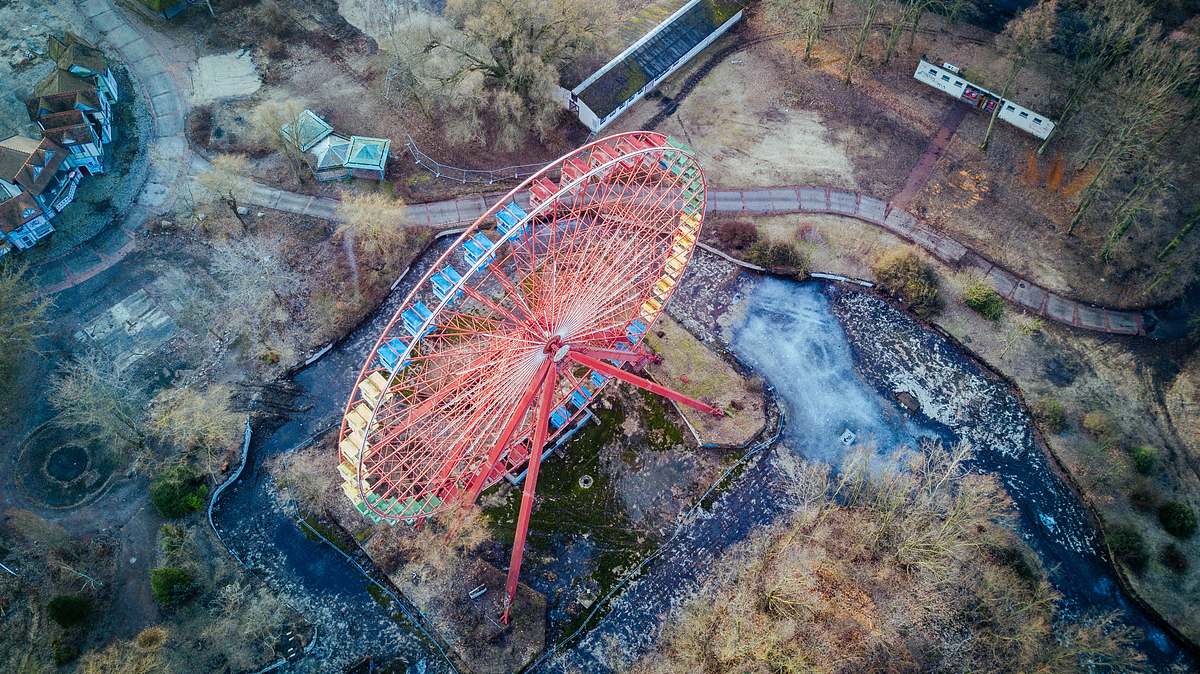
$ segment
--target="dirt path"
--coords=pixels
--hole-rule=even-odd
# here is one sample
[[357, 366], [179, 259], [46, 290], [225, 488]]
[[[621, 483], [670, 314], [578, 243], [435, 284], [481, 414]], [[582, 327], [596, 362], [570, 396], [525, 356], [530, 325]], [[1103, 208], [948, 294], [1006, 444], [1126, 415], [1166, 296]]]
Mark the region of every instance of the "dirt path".
[[902, 189], [891, 201], [892, 207], [906, 209], [930, 178], [937, 163], [943, 155], [951, 139], [969, 109], [956, 101], [948, 104], [939, 129], [929, 143], [917, 163], [911, 170]]

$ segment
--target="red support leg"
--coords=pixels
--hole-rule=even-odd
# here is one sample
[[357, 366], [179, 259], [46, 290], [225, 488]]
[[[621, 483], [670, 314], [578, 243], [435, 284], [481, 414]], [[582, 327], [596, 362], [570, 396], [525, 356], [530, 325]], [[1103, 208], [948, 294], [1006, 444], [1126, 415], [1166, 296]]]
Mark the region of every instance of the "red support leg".
[[527, 473], [523, 486], [523, 491], [506, 585], [506, 593], [501, 621], [505, 626], [509, 623], [511, 607], [515, 599], [524, 547], [533, 505], [540, 462], [547, 434], [550, 411], [557, 380], [555, 376], [548, 376], [542, 385], [541, 397], [536, 412], [536, 418]]
[[656, 383], [633, 374], [606, 362], [599, 360], [579, 351], [573, 349], [568, 352], [568, 357], [580, 364], [606, 375], [611, 376], [653, 393], [709, 414], [716, 416], [724, 416], [724, 411], [719, 408], [689, 397]]
[[641, 367], [645, 362], [661, 360], [658, 356], [647, 352], [639, 347], [634, 347], [638, 350], [626, 350], [583, 347], [572, 347], [573, 352], [594, 358], [633, 364], [635, 368]]

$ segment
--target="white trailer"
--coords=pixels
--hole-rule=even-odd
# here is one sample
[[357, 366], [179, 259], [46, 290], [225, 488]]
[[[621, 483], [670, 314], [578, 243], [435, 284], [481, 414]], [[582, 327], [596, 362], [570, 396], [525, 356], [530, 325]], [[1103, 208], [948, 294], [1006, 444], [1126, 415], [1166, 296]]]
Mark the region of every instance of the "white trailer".
[[997, 105], [1001, 105], [998, 118], [1041, 139], [1047, 138], [1055, 127], [1055, 123], [1042, 115], [1006, 99], [963, 78], [958, 68], [948, 64], [937, 66], [922, 58], [919, 62], [913, 78], [969, 104], [987, 114], [991, 114]]

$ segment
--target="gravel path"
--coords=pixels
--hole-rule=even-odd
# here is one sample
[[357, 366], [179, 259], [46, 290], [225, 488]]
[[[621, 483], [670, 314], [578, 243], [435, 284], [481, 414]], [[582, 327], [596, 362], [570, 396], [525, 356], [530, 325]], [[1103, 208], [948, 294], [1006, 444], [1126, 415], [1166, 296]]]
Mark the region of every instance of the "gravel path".
[[[923, 248], [935, 257], [954, 268], [975, 270], [1009, 302], [1049, 320], [1095, 332], [1124, 335], [1147, 335], [1149, 322], [1142, 312], [1117, 310], [1093, 306], [1062, 296], [999, 266], [952, 238], [939, 233], [911, 214], [891, 203], [858, 193], [826, 187], [793, 185], [773, 188], [741, 189], [710, 189], [706, 207], [709, 213], [757, 215], [801, 213], [820, 213], [846, 216], [876, 226]], [[405, 215], [409, 223], [441, 228], [473, 221], [489, 209], [498, 195], [475, 195], [447, 201], [408, 205]], [[248, 203], [268, 208], [336, 220], [337, 199], [297, 194], [253, 182], [241, 197]], [[521, 194], [517, 201], [527, 204], [527, 195]]]

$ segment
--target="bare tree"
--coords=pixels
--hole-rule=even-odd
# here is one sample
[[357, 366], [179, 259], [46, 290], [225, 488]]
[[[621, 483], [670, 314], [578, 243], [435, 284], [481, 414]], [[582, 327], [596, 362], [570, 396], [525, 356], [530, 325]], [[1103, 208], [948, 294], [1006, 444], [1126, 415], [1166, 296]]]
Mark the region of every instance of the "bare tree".
[[195, 452], [200, 454], [201, 463], [210, 474], [219, 471], [223, 458], [236, 446], [241, 435], [242, 416], [230, 410], [231, 390], [225, 385], [212, 385], [202, 392], [190, 388], [176, 389], [165, 389], [155, 396], [150, 408], [149, 429], [155, 436], [176, 446], [188, 454]]
[[58, 423], [88, 435], [97, 442], [109, 448], [121, 447], [146, 448], [142, 391], [134, 385], [125, 372], [118, 370], [112, 360], [94, 351], [89, 351], [63, 365], [51, 385], [50, 403], [59, 414]]
[[232, 215], [241, 223], [243, 230], [247, 227], [245, 221], [239, 211], [238, 195], [247, 187], [249, 180], [246, 176], [248, 168], [248, 160], [244, 155], [232, 154], [219, 154], [212, 160], [208, 169], [198, 175], [198, 179], [201, 185], [230, 208]]
[[1057, 0], [1040, 0], [1038, 3], [1028, 8], [1008, 23], [999, 38], [1002, 47], [1008, 54], [1010, 61], [1009, 71], [992, 112], [984, 137], [979, 146], [982, 151], [987, 150], [995, 122], [1007, 96], [1011, 86], [1032, 55], [1047, 47], [1057, 28]]
[[46, 332], [48, 324], [46, 313], [52, 305], [51, 299], [41, 293], [33, 279], [28, 274], [28, 266], [14, 263], [0, 264], [0, 391], [7, 391], [21, 366], [33, 355], [37, 353], [36, 343]]
[[222, 282], [227, 307], [226, 318], [238, 333], [262, 337], [288, 317], [289, 298], [303, 290], [303, 280], [286, 262], [281, 248], [282, 238], [259, 234], [236, 240], [223, 240], [212, 245], [211, 268]]
[[1158, 254], [1157, 259], [1160, 261], [1165, 259], [1177, 249], [1200, 221], [1200, 207], [1197, 207], [1184, 223], [1177, 231], [1175, 235]]
[[397, 252], [406, 251], [408, 236], [404, 221], [405, 205], [403, 201], [380, 192], [345, 193], [341, 197], [337, 209], [337, 217], [342, 223], [335, 232], [336, 236], [350, 238], [361, 253], [370, 258], [377, 270], [386, 267], [389, 261], [395, 258]]
[[955, 25], [959, 21], [972, 15], [977, 10], [975, 0], [947, 0], [945, 8], [947, 19], [947, 27]]
[[301, 101], [293, 98], [265, 100], [251, 111], [250, 120], [255, 134], [264, 142], [283, 154], [297, 185], [301, 184], [303, 179], [303, 159], [299, 144], [282, 134], [282, 128], [286, 126], [293, 130], [297, 129], [305, 106]]
[[843, 82], [848, 85], [852, 83], [853, 73], [856, 66], [861, 59], [874, 21], [880, 8], [881, 0], [860, 0], [863, 7], [863, 22], [852, 45], [850, 53], [846, 63]]
[[915, 40], [915, 36], [922, 18], [929, 11], [945, 7], [945, 0], [902, 0], [899, 4], [888, 33], [885, 45], [884, 63], [888, 63], [894, 55], [905, 29], [909, 31], [909, 41], [908, 48], [912, 50]]
[[654, 649], [629, 670], [637, 674], [690, 674], [694, 672], [774, 672], [994, 671], [1063, 672], [1084, 670], [1139, 671], [1135, 635], [1108, 616], [1079, 620], [1056, 614], [1057, 595], [1035, 562], [1016, 564], [1005, 560], [1033, 555], [1021, 541], [1002, 526], [1010, 507], [996, 480], [975, 474], [967, 467], [969, 451], [961, 448], [888, 456], [881, 465], [874, 453], [855, 452], [832, 478], [827, 468], [799, 465], [787, 469], [789, 486], [797, 488], [798, 511], [724, 554], [710, 574], [710, 582], [668, 619]]
[[769, 20], [794, 41], [804, 40], [805, 45], [802, 59], [807, 62], [811, 57], [813, 48], [819, 41], [833, 9], [833, 0], [765, 0], [763, 7]]
[[474, 138], [482, 135], [481, 112], [491, 114], [497, 122], [496, 146], [511, 150], [529, 129], [544, 135], [555, 123], [562, 108], [553, 96], [559, 80], [559, 67], [596, 48], [612, 29], [616, 12], [612, 0], [577, 1], [573, 0], [448, 0], [443, 14], [446, 22], [427, 22], [427, 38], [419, 50], [424, 59], [413, 59], [414, 77], [424, 83], [425, 93], [458, 113], [461, 127], [449, 129]]
[[1158, 30], [1151, 32], [1120, 67], [1109, 72], [1110, 94], [1096, 112], [1104, 118], [1088, 159], [1089, 163], [1099, 154], [1099, 162], [1085, 188], [1067, 231], [1071, 235], [1095, 205], [1102, 192], [1112, 178], [1149, 156], [1153, 156], [1181, 121], [1189, 118], [1193, 111], [1184, 96], [1196, 83], [1200, 72], [1195, 51], [1162, 38]]
[[1171, 187], [1170, 183], [1176, 167], [1173, 163], [1164, 161], [1157, 157], [1147, 157], [1145, 163], [1135, 179], [1134, 185], [1124, 196], [1113, 210], [1111, 224], [1100, 252], [1100, 259], [1107, 261], [1113, 258], [1118, 244], [1136, 222], [1147, 216], [1152, 215], [1156, 205], [1154, 199], [1162, 191]]
[[283, 491], [286, 498], [294, 502], [302, 513], [321, 514], [330, 504], [331, 484], [336, 473], [335, 456], [332, 451], [326, 450], [320, 442], [307, 448], [286, 454], [270, 466], [275, 487]]
[[1149, 9], [1136, 0], [1100, 0], [1086, 5], [1083, 17], [1085, 28], [1072, 45], [1074, 52], [1071, 67], [1073, 75], [1071, 85], [1055, 126], [1038, 149], [1038, 155], [1043, 153], [1051, 141], [1072, 119], [1086, 97], [1094, 92], [1106, 72], [1120, 59], [1129, 54], [1146, 28], [1149, 17]]
[[256, 590], [241, 583], [235, 582], [220, 588], [210, 605], [210, 610], [215, 614], [205, 627], [202, 634], [215, 650], [221, 652], [232, 667], [240, 672], [254, 669], [260, 664], [263, 652], [269, 652], [275, 646], [285, 625], [285, 607], [267, 588], [261, 587]]

